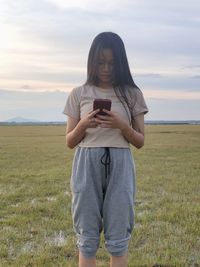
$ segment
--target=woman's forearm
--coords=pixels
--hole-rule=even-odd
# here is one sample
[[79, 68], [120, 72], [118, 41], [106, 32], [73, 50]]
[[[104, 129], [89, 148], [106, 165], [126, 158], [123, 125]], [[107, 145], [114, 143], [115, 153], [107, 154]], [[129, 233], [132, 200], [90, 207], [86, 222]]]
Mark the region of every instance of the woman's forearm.
[[99, 111], [99, 109], [90, 112], [84, 116], [81, 120], [72, 118], [70, 117], [68, 118], [67, 129], [66, 139], [66, 143], [69, 148], [73, 148], [80, 143], [83, 138], [84, 138], [86, 131], [87, 128], [93, 128], [97, 127], [97, 124], [94, 117]]
[[141, 133], [137, 131], [131, 127], [128, 124], [124, 126], [121, 130], [122, 135], [126, 138], [126, 140], [134, 146], [139, 149], [140, 148], [144, 145], [144, 135]]
[[86, 127], [80, 123], [78, 123], [74, 129], [68, 133], [66, 135], [66, 143], [68, 147], [72, 149], [77, 145], [79, 144], [82, 139], [83, 139], [85, 135]]

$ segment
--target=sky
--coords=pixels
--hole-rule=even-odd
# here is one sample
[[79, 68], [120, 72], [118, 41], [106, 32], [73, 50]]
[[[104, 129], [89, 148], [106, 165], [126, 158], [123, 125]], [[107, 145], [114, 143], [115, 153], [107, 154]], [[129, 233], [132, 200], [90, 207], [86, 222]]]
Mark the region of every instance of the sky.
[[66, 121], [66, 116], [62, 113], [69, 92], [75, 87], [84, 83], [86, 79], [86, 70], [88, 53], [92, 42], [96, 35], [104, 31], [113, 31], [120, 35], [124, 42], [133, 79], [142, 91], [150, 112], [145, 116], [145, 120], [200, 120], [200, 0], [170, 0], [166, 1], [154, 0], [95, 0], [0, 0], [0, 122], [18, 116], [43, 121]]

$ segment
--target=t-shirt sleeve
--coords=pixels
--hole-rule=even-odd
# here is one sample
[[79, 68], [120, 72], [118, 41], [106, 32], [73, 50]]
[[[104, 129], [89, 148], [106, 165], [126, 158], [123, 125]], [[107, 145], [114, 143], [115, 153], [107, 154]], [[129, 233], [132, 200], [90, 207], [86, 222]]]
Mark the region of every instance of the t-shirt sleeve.
[[68, 97], [64, 108], [63, 113], [64, 114], [73, 118], [80, 119], [80, 97], [78, 93], [78, 88], [74, 88], [71, 92]]
[[142, 91], [140, 89], [136, 89], [135, 94], [135, 98], [134, 100], [135, 102], [133, 106], [133, 115], [134, 117], [142, 113], [146, 114], [149, 111], [144, 98]]

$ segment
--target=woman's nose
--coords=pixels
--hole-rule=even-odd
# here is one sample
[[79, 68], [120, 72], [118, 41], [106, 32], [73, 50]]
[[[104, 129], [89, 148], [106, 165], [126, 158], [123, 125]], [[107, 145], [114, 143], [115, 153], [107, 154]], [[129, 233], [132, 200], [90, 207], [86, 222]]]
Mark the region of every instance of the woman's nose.
[[109, 71], [111, 68], [110, 64], [108, 63], [104, 63], [103, 68], [105, 71]]
[[109, 69], [109, 67], [107, 63], [105, 63], [104, 66], [104, 70], [108, 71]]

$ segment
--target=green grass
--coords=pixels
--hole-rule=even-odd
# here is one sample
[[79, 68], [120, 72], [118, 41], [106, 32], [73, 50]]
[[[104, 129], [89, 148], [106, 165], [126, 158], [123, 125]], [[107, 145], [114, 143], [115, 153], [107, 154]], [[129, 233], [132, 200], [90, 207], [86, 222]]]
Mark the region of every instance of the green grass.
[[[71, 165], [74, 151], [67, 149], [65, 145], [65, 126], [52, 126], [0, 126], [0, 266], [33, 267], [77, 266], [78, 253], [76, 247], [76, 242], [71, 219], [71, 196], [69, 183], [70, 179]], [[200, 265], [200, 150], [200, 125], [147, 125], [146, 130], [146, 140], [145, 147], [140, 150], [132, 150], [136, 161], [137, 173], [136, 223], [129, 249], [129, 266], [171, 266], [187, 266], [196, 267]], [[101, 247], [97, 254], [98, 266], [108, 266], [109, 256], [104, 246], [102, 235]]]

